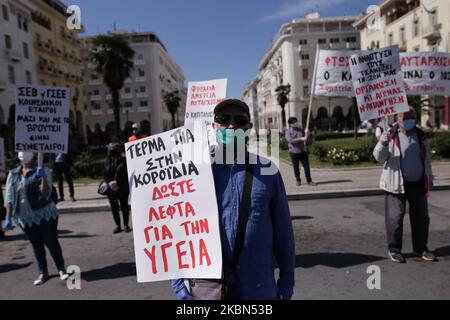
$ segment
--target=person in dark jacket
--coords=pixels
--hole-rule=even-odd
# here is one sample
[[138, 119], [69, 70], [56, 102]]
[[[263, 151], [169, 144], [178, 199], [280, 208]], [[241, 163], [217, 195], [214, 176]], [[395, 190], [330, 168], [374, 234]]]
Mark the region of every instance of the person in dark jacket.
[[129, 226], [129, 211], [128, 200], [129, 190], [126, 160], [121, 155], [119, 145], [118, 143], [110, 143], [107, 148], [108, 153], [104, 168], [104, 180], [110, 185], [110, 192], [108, 195], [113, 217], [116, 224], [116, 227], [112, 233], [118, 233], [123, 231], [119, 212], [119, 206], [122, 212], [124, 227], [125, 232], [129, 232], [132, 230]]
[[76, 201], [74, 194], [73, 175], [75, 171], [71, 147], [71, 143], [69, 143], [69, 150], [65, 155], [64, 153], [52, 154], [53, 169], [58, 182], [58, 187], [59, 197], [58, 202], [64, 201], [63, 176], [65, 176], [69, 188], [70, 198], [72, 201]]

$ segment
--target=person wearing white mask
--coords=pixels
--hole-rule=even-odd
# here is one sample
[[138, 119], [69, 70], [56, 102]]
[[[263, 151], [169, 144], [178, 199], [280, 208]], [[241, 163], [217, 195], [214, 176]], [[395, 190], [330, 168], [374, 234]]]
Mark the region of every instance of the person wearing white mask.
[[61, 280], [67, 280], [69, 276], [65, 269], [64, 260], [61, 247], [59, 243], [57, 234], [58, 212], [55, 204], [51, 198], [51, 174], [49, 169], [44, 167], [38, 167], [36, 163], [36, 158], [34, 154], [30, 152], [19, 152], [18, 157], [21, 163], [18, 167], [10, 171], [7, 178], [5, 203], [6, 211], [6, 222], [5, 227], [8, 229], [12, 228], [13, 219], [16, 225], [20, 226], [31, 243], [33, 248], [34, 254], [38, 264], [39, 274], [38, 278], [32, 283], [35, 285], [40, 285], [47, 281], [49, 278], [45, 249], [45, 245], [49, 250], [57, 267]]
[[406, 200], [409, 204], [413, 251], [414, 255], [425, 261], [436, 261], [436, 256], [427, 248], [430, 221], [427, 201], [433, 178], [431, 164], [430, 146], [424, 133], [416, 127], [417, 119], [415, 109], [410, 107], [408, 112], [398, 114], [397, 123], [390, 129], [382, 134], [373, 152], [375, 159], [384, 165], [380, 181], [380, 188], [385, 190], [385, 218], [388, 248], [388, 255], [393, 262], [402, 263], [406, 262], [402, 252], [403, 220], [405, 214]]

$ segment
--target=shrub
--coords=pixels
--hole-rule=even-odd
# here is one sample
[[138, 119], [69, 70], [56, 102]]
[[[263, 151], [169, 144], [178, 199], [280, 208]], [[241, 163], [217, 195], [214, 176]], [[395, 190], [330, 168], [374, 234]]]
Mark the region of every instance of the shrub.
[[283, 138], [281, 138], [280, 141], [279, 146], [281, 150], [288, 150], [289, 146], [288, 148], [288, 143], [287, 139]]
[[438, 134], [433, 134], [429, 140], [430, 147], [432, 151], [432, 155], [435, 156], [439, 157], [450, 158], [450, 133], [442, 133]]
[[350, 151], [346, 151], [342, 149], [332, 148], [332, 149], [328, 151], [327, 155], [331, 162], [336, 165], [340, 165], [351, 164], [358, 161], [359, 160], [359, 156], [357, 155], [355, 151], [351, 150]]

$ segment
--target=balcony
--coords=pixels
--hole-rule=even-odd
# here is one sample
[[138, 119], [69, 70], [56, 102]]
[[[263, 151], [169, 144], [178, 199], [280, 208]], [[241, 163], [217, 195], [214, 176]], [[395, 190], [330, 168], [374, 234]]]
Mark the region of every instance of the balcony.
[[299, 66], [309, 66], [311, 65], [311, 61], [309, 60], [299, 60]]
[[306, 45], [302, 44], [303, 45], [298, 45], [297, 49], [299, 52], [307, 50], [311, 48], [311, 46], [310, 45]]
[[148, 92], [140, 92], [136, 93], [136, 98], [147, 98], [148, 96]]
[[100, 101], [102, 100], [102, 96], [99, 94], [95, 95], [91, 95], [90, 98], [91, 101]]
[[422, 38], [429, 40], [434, 40], [440, 38], [440, 30], [442, 26], [440, 23], [438, 24], [429, 25], [423, 28], [422, 33]]
[[11, 49], [6, 48], [5, 50], [5, 54], [6, 58], [14, 62], [20, 62], [22, 57], [21, 54]]
[[147, 77], [143, 76], [139, 77], [137, 77], [135, 78], [135, 82], [143, 82], [147, 81]]
[[134, 60], [134, 65], [137, 66], [145, 65], [146, 63], [146, 61], [142, 59], [138, 60]]
[[407, 50], [407, 41], [403, 39], [404, 40], [400, 40], [398, 45], [399, 47], [399, 51], [402, 52], [406, 52]]
[[88, 84], [91, 85], [101, 85], [102, 83], [103, 82], [99, 79], [93, 79], [89, 80]]
[[105, 94], [105, 99], [107, 100], [111, 100], [112, 99], [112, 95], [111, 94], [107, 94], [106, 96]]
[[131, 99], [133, 98], [133, 94], [131, 93], [124, 93], [122, 94], [121, 95], [121, 99]]

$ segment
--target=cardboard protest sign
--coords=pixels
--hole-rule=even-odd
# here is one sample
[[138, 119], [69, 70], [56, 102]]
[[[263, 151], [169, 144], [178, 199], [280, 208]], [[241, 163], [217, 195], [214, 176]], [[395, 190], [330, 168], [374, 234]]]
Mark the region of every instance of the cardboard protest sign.
[[183, 127], [125, 144], [125, 148], [131, 196], [134, 243], [138, 282], [149, 282], [180, 278], [222, 278], [222, 258], [217, 204], [209, 154], [203, 161], [194, 161], [193, 154], [199, 155], [198, 149], [209, 152], [206, 130], [203, 123], [202, 133]]
[[4, 140], [3, 138], [0, 138], [0, 179], [5, 179], [6, 177], [5, 159]]
[[215, 106], [220, 102], [226, 98], [227, 83], [227, 79], [216, 79], [218, 80], [213, 80], [197, 82], [189, 82], [188, 87], [185, 120], [185, 125], [191, 125], [196, 121], [203, 121], [206, 125], [208, 131], [209, 141], [213, 143], [215, 140], [214, 130], [212, 128], [214, 117], [213, 111]]
[[446, 96], [450, 95], [450, 53], [444, 52], [410, 52], [406, 53], [400, 53], [400, 62], [407, 93], [413, 95], [433, 95]]
[[346, 97], [354, 95], [352, 83], [352, 79], [348, 61], [350, 57], [350, 55], [355, 53], [355, 51], [319, 50], [319, 54], [317, 63], [316, 81], [314, 95], [333, 96], [344, 96]]
[[400, 61], [399, 57], [398, 46], [391, 46], [368, 52], [361, 52], [351, 55], [350, 62], [350, 66], [355, 95], [357, 100], [359, 114], [362, 121], [369, 120], [407, 111], [409, 110], [403, 79], [400, 70]]
[[68, 145], [69, 115], [69, 104], [70, 92], [69, 88], [61, 87], [37, 86], [22, 86], [16, 88], [16, 108], [15, 137], [15, 151], [43, 152], [48, 153], [67, 153]]

